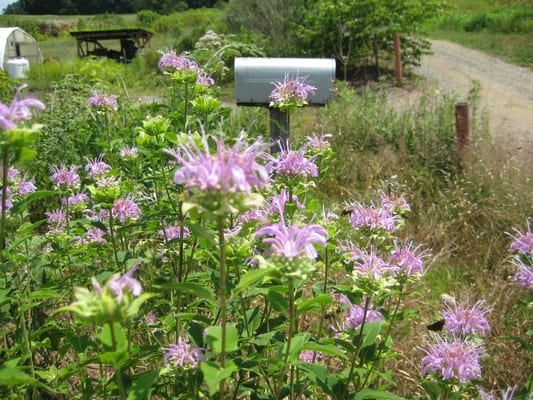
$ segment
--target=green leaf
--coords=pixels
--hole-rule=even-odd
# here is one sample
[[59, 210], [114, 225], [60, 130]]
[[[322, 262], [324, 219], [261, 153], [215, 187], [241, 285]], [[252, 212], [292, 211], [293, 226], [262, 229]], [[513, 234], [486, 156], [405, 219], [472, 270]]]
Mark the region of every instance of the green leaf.
[[135, 377], [127, 398], [127, 400], [145, 400], [150, 398], [151, 393], [152, 389], [152, 385], [154, 381], [158, 375], [158, 371], [148, 371]]
[[381, 330], [381, 323], [377, 322], [369, 322], [371, 323], [366, 323], [363, 329], [363, 340], [360, 348], [364, 348], [375, 344], [377, 336], [378, 336]]
[[128, 359], [128, 353], [124, 351], [110, 351], [102, 353], [98, 357], [98, 358], [102, 363], [115, 366], [119, 366], [126, 362]]
[[302, 350], [309, 350], [322, 353], [331, 355], [337, 357], [341, 359], [346, 359], [346, 352], [345, 352], [337, 346], [333, 345], [329, 345], [312, 342], [308, 342], [303, 346]]
[[50, 197], [57, 196], [57, 192], [40, 190], [35, 192], [34, 192], [27, 195], [20, 201], [14, 204], [12, 208], [10, 209], [10, 213], [15, 213], [19, 211], [35, 200], [37, 200]]
[[213, 304], [217, 301], [216, 300], [213, 291], [206, 287], [195, 283], [189, 282], [182, 282], [180, 283], [175, 283], [162, 285], [156, 287], [161, 289], [170, 290], [175, 290], [179, 292], [186, 292], [204, 299]]
[[299, 369], [306, 372], [309, 379], [320, 387], [325, 391], [324, 392], [334, 398], [338, 398], [339, 394], [343, 392], [343, 388], [344, 386], [340, 380], [332, 373], [324, 367], [318, 364], [311, 363], [299, 362], [297, 365]]
[[0, 368], [0, 385], [10, 386], [23, 385], [27, 385], [41, 387], [45, 388], [50, 391], [54, 393], [54, 390], [44, 384], [40, 382], [35, 378], [25, 372], [19, 367], [9, 365]]
[[363, 389], [355, 395], [354, 399], [358, 400], [369, 399], [382, 400], [380, 399], [387, 400], [403, 400], [404, 398], [398, 396], [391, 393], [377, 390]]
[[118, 352], [125, 352], [128, 347], [128, 342], [123, 327], [118, 323], [106, 323], [103, 327], [99, 337], [100, 340], [104, 346], [104, 348], [108, 350], [112, 350]]
[[234, 294], [238, 294], [241, 291], [247, 288], [254, 286], [260, 282], [265, 280], [271, 274], [273, 269], [267, 268], [260, 268], [258, 269], [254, 269], [250, 270], [243, 275], [240, 280], [238, 285], [234, 290]]
[[322, 294], [315, 297], [310, 298], [303, 301], [297, 305], [297, 315], [300, 315], [308, 311], [321, 308], [323, 306], [328, 305], [332, 303], [332, 299], [330, 294]]
[[[222, 326], [212, 326], [207, 329], [206, 341], [208, 345], [217, 353], [221, 353], [222, 349]], [[225, 350], [227, 353], [234, 351], [238, 349], [238, 331], [235, 324], [227, 324], [226, 329], [226, 346]]]
[[229, 378], [234, 372], [238, 371], [238, 367], [232, 361], [228, 361], [228, 363], [224, 369], [220, 368], [219, 364], [215, 362], [203, 362], [200, 364], [200, 368], [204, 375], [204, 379], [207, 384], [209, 388], [209, 392], [211, 396], [216, 393], [220, 382], [225, 379]]

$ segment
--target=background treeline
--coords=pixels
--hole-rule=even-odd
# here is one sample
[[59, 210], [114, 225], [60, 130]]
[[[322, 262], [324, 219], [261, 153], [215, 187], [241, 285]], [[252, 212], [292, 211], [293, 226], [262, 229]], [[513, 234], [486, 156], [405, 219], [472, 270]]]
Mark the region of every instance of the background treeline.
[[151, 10], [163, 14], [197, 8], [215, 6], [218, 0], [115, 0], [20, 0], [6, 7], [5, 14], [20, 14], [41, 15], [45, 14], [66, 15], [80, 15], [106, 13], [132, 13], [142, 10]]

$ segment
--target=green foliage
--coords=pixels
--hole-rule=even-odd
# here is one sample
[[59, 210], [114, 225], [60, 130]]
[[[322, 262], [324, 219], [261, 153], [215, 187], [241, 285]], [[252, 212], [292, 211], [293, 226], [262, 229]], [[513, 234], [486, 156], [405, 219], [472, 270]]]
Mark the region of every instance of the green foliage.
[[17, 88], [18, 84], [16, 80], [12, 79], [2, 70], [0, 70], [0, 102], [7, 104], [12, 100], [13, 94]]
[[470, 2], [466, 1], [453, 1], [449, 10], [441, 16], [428, 22], [426, 29], [431, 32], [431, 36], [438, 39], [451, 40], [468, 47], [477, 49], [500, 57], [510, 62], [529, 67], [533, 66], [533, 45], [530, 38], [533, 27], [533, 7], [526, 1], [522, 2], [512, 1], [495, 4], [485, 1]]
[[235, 57], [265, 57], [264, 51], [251, 41], [247, 42], [241, 41], [242, 38], [235, 35], [218, 34], [212, 30], [208, 30], [203, 36], [198, 39], [190, 56], [199, 63], [206, 72], [210, 75], [219, 83], [224, 83], [233, 79], [233, 62]]
[[161, 16], [160, 14], [154, 11], [150, 10], [142, 10], [137, 13], [137, 17], [136, 18], [137, 22], [141, 27], [148, 28], [152, 26]]

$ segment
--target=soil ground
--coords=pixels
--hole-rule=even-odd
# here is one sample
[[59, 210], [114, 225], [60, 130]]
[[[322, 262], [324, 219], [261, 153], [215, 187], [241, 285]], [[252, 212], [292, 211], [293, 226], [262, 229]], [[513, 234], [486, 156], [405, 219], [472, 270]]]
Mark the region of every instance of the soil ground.
[[432, 44], [433, 55], [424, 56], [420, 67], [415, 68], [414, 72], [437, 82], [441, 90], [454, 92], [461, 100], [466, 100], [475, 80], [481, 85], [481, 105], [488, 114], [490, 135], [496, 145], [504, 147], [507, 152], [524, 155], [529, 163], [533, 158], [533, 70], [506, 63], [497, 58], [447, 41], [435, 40]]

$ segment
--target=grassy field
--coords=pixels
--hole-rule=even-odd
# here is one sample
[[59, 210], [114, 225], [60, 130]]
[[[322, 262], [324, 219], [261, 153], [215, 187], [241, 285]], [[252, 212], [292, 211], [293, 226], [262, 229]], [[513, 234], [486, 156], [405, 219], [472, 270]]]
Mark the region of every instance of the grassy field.
[[427, 28], [430, 38], [449, 40], [471, 48], [480, 50], [499, 57], [506, 61], [527, 67], [533, 68], [533, 42], [531, 38], [533, 31], [533, 4], [529, 1], [501, 1], [479, 0], [449, 0], [447, 9], [444, 15], [431, 22]]

